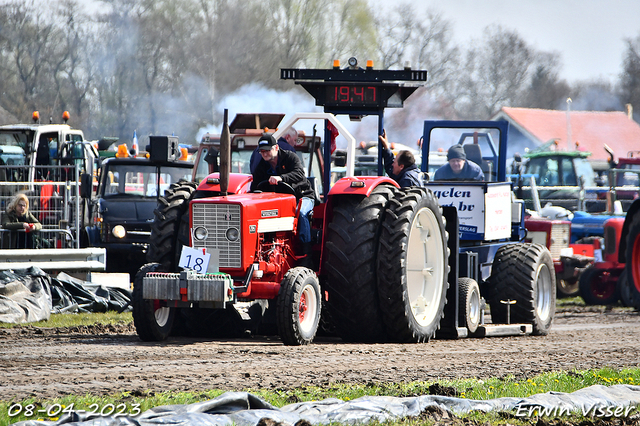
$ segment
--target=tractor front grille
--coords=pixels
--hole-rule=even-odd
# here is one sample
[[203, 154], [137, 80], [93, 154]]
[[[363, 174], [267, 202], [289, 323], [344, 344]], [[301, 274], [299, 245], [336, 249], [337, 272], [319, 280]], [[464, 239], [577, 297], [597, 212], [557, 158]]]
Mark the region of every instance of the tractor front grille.
[[[198, 227], [204, 227], [208, 233], [207, 238], [203, 240], [192, 239], [194, 248], [205, 248], [209, 251], [216, 249], [219, 250], [219, 264], [220, 268], [241, 268], [241, 244], [242, 238], [241, 229], [240, 205], [230, 204], [194, 203], [192, 211], [192, 223], [194, 233]], [[235, 228], [238, 232], [238, 239], [232, 242], [227, 239], [226, 234], [230, 228]]]
[[549, 248], [553, 259], [559, 259], [561, 255], [561, 249], [569, 247], [570, 237], [570, 223], [563, 223], [561, 224], [553, 224], [551, 231], [551, 244]]

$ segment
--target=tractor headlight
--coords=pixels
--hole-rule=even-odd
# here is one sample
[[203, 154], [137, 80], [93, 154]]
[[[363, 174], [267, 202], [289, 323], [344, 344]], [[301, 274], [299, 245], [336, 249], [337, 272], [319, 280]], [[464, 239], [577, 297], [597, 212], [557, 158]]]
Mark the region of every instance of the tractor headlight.
[[236, 228], [229, 228], [226, 232], [226, 237], [230, 242], [234, 242], [238, 240], [239, 236], [239, 230]]
[[206, 239], [208, 235], [208, 232], [206, 228], [202, 227], [197, 227], [194, 231], [194, 238], [197, 240], [201, 240], [199, 241]]
[[121, 239], [125, 237], [126, 233], [126, 232], [125, 228], [121, 225], [117, 225], [112, 229], [112, 233], [114, 237]]

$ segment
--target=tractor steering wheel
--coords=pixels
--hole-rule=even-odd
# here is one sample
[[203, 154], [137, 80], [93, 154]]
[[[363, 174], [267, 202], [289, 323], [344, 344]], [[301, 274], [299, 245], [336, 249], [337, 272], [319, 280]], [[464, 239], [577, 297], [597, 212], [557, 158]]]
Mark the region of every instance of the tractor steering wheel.
[[272, 192], [285, 194], [296, 195], [295, 191], [292, 186], [285, 182], [281, 181], [276, 185], [271, 185], [268, 180], [264, 180], [257, 185], [256, 189], [265, 192]]

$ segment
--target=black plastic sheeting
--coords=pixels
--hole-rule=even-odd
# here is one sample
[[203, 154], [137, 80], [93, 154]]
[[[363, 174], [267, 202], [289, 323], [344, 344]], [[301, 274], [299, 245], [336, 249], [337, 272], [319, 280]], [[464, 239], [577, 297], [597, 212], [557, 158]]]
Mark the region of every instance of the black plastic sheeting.
[[134, 425], [147, 426], [163, 424], [180, 425], [224, 425], [253, 426], [264, 423], [266, 419], [286, 425], [366, 424], [375, 421], [381, 422], [408, 417], [417, 417], [422, 413], [435, 410], [446, 414], [461, 415], [474, 411], [488, 412], [493, 411], [507, 412], [524, 420], [534, 418], [542, 413], [551, 418], [573, 414], [596, 418], [638, 417], [636, 406], [640, 404], [640, 386], [616, 385], [609, 387], [596, 385], [570, 393], [550, 392], [523, 398], [501, 398], [489, 400], [473, 400], [431, 395], [401, 398], [397, 397], [368, 396], [349, 401], [335, 399], [291, 404], [278, 409], [256, 396], [246, 392], [228, 392], [212, 400], [192, 404], [155, 407], [135, 417], [127, 416], [118, 417], [92, 416], [85, 414], [68, 414], [54, 422], [29, 420], [15, 424], [22, 426], [75, 424], [74, 425], [113, 426]]
[[122, 312], [130, 309], [131, 292], [125, 289], [92, 284], [88, 282], [74, 278], [64, 273], [60, 273], [54, 279], [39, 268], [34, 267], [24, 270], [10, 270], [0, 271], [0, 322], [9, 323], [22, 323], [35, 322], [49, 319], [51, 313], [104, 312], [112, 310]]

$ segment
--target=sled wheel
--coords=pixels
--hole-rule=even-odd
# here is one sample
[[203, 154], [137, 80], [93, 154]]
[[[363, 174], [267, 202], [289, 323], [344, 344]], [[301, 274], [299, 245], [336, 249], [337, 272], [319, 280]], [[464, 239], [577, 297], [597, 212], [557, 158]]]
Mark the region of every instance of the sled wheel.
[[378, 283], [379, 301], [389, 339], [400, 342], [426, 342], [435, 335], [444, 314], [448, 285], [447, 278], [449, 269], [448, 262], [447, 234], [445, 230], [445, 222], [436, 198], [430, 190], [415, 187], [397, 192], [396, 196], [389, 202], [382, 227], [378, 252]]
[[314, 272], [304, 267], [296, 267], [288, 271], [282, 281], [277, 301], [277, 322], [278, 332], [284, 344], [293, 346], [310, 344], [313, 340], [319, 327], [321, 309], [321, 296], [319, 282]]
[[476, 281], [470, 278], [459, 278], [458, 281], [459, 305], [459, 325], [467, 327], [467, 328], [471, 334], [475, 333], [480, 325], [482, 305], [479, 286]]
[[161, 341], [166, 339], [171, 332], [173, 326], [175, 315], [174, 309], [160, 305], [159, 301], [143, 299], [143, 278], [149, 272], [154, 272], [159, 268], [159, 264], [155, 263], [151, 263], [142, 266], [135, 276], [132, 295], [133, 317], [137, 333], [143, 341]]
[[[500, 248], [495, 255], [490, 278], [490, 296], [489, 301], [492, 319], [493, 323], [508, 323], [508, 312], [510, 312], [510, 323], [528, 323], [533, 325], [533, 335], [544, 335], [548, 334], [555, 313], [556, 295], [556, 288], [554, 267], [551, 255], [547, 248], [539, 244], [521, 243], [507, 244]], [[505, 301], [515, 301], [508, 310]]]
[[612, 278], [610, 273], [606, 270], [595, 268], [591, 266], [582, 273], [579, 280], [580, 294], [587, 305], [611, 305], [616, 303], [619, 299], [619, 295], [617, 288], [616, 279]]

